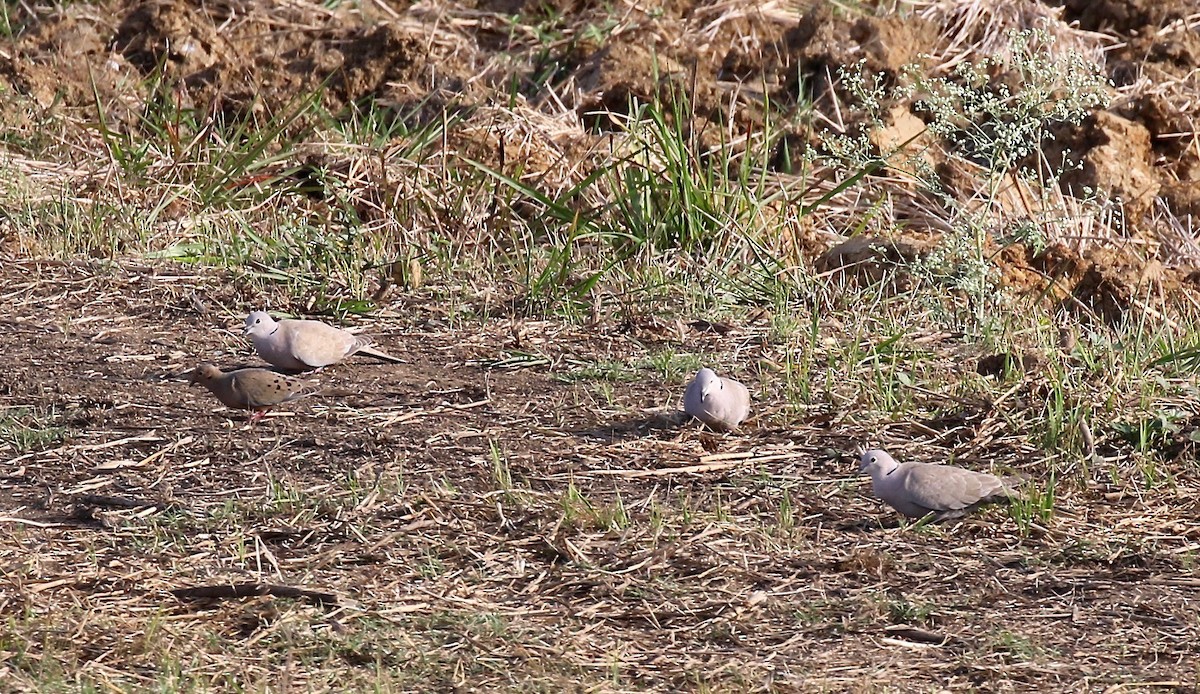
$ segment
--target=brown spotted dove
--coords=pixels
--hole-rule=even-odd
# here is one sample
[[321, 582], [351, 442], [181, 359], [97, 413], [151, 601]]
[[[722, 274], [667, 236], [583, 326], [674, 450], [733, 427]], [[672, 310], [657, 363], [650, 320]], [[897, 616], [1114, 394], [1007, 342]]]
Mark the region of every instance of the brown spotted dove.
[[252, 414], [250, 418], [251, 423], [261, 419], [269, 408], [313, 394], [305, 388], [305, 384], [298, 379], [266, 369], [256, 368], [245, 368], [226, 373], [211, 364], [204, 363], [197, 366], [190, 376], [190, 385], [201, 384], [214, 394], [221, 403], [230, 408], [251, 410]]

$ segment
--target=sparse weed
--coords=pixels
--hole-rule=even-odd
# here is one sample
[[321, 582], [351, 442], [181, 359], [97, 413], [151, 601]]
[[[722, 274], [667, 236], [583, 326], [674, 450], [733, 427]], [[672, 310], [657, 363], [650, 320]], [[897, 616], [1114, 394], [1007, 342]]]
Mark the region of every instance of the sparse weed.
[[1029, 637], [1006, 630], [1001, 630], [992, 639], [992, 650], [1003, 653], [1018, 661], [1035, 661], [1048, 653]]
[[559, 502], [564, 523], [573, 525], [592, 514], [592, 505], [582, 494], [572, 479], [560, 498]]
[[796, 512], [794, 508], [792, 498], [790, 492], [786, 489], [782, 489], [777, 511], [777, 525], [780, 533], [786, 535], [791, 533], [795, 527], [796, 523]]
[[563, 372], [557, 372], [552, 376], [557, 380], [568, 383], [583, 381], [600, 381], [610, 383], [627, 383], [637, 380], [638, 372], [625, 362], [615, 361], [601, 361], [603, 362], [579, 363], [573, 363], [571, 370]]
[[5, 411], [0, 417], [0, 444], [7, 444], [20, 454], [40, 450], [61, 442], [67, 434], [67, 428], [52, 423], [60, 418], [53, 409], [39, 411], [29, 408], [18, 408]]
[[492, 479], [498, 490], [507, 493], [513, 490], [513, 483], [511, 471], [507, 460], [500, 448], [498, 443], [494, 439], [489, 441], [489, 450], [492, 467], [491, 473]]
[[438, 577], [445, 573], [446, 567], [443, 561], [438, 557], [430, 553], [426, 553], [424, 559], [426, 560], [417, 567], [419, 572], [424, 578], [433, 579]]
[[631, 521], [620, 493], [616, 494], [611, 502], [599, 504], [594, 503], [586, 497], [582, 493], [572, 480], [559, 499], [559, 505], [564, 523], [572, 526], [600, 530], [622, 529], [629, 526]]
[[1019, 497], [1009, 502], [1009, 515], [1016, 523], [1022, 534], [1028, 535], [1034, 524], [1048, 524], [1053, 517], [1055, 501], [1057, 494], [1057, 473], [1052, 469], [1047, 480], [1045, 488], [1041, 489], [1034, 485], [1026, 485]]
[[647, 365], [656, 372], [663, 381], [670, 383], [683, 381], [684, 377], [699, 369], [703, 365], [703, 361], [698, 355], [690, 354], [679, 354], [670, 348], [653, 353], [646, 361]]
[[917, 603], [904, 599], [891, 599], [887, 604], [891, 620], [896, 623], [926, 624], [935, 611], [933, 604], [923, 603]]
[[1164, 411], [1130, 421], [1117, 421], [1112, 424], [1113, 430], [1121, 437], [1134, 446], [1135, 450], [1142, 453], [1148, 453], [1171, 443], [1174, 436], [1180, 432], [1182, 426], [1178, 423], [1181, 417], [1178, 413]]
[[599, 395], [606, 406], [610, 407], [614, 407], [617, 402], [616, 391], [612, 382], [602, 381], [595, 384], [594, 388], [595, 392]]
[[[875, 123], [882, 126], [885, 104], [915, 98], [915, 107], [926, 114], [927, 132], [944, 140], [953, 151], [980, 164], [986, 172], [988, 195], [982, 196], [983, 206], [972, 207], [944, 191], [922, 151], [912, 149], [913, 141], [898, 143], [888, 151], [877, 152], [864, 132], [857, 136], [827, 134], [825, 160], [859, 178], [884, 163], [907, 174], [941, 199], [949, 227], [935, 247], [908, 268], [932, 289], [917, 295], [937, 315], [951, 324], [965, 326], [984, 337], [1001, 329], [1002, 316], [1010, 314], [1006, 293], [1000, 291], [991, 240], [999, 236], [994, 232], [1000, 184], [1032, 153], [1051, 124], [1079, 122], [1085, 115], [1108, 101], [1103, 74], [1076, 53], [1054, 50], [1054, 37], [1042, 30], [1012, 31], [1005, 56], [958, 63], [952, 76], [930, 76], [915, 65], [906, 70], [906, 82], [893, 91], [884, 88], [880, 75], [868, 80], [862, 68], [841, 70], [842, 82], [862, 108], [875, 115]], [[997, 85], [988, 72], [996, 68], [1012, 70], [1020, 90], [1013, 93], [1003, 82]], [[1035, 186], [1056, 187], [1060, 171]], [[1048, 217], [1069, 218], [1064, 210], [1048, 210]], [[944, 291], [960, 297], [963, 301], [945, 301]], [[1035, 247], [1045, 246], [1045, 238], [1031, 238]], [[1007, 243], [1017, 241], [1010, 233]]]

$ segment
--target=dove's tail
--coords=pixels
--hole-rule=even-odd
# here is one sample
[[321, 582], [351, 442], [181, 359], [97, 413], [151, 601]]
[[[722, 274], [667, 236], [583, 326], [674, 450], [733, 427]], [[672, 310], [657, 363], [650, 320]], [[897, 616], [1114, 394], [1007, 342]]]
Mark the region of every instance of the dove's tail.
[[373, 347], [369, 344], [363, 343], [358, 346], [354, 353], [370, 356], [385, 362], [397, 364], [405, 363], [403, 360], [386, 353]]
[[1015, 474], [1010, 476], [1000, 477], [1005, 489], [1001, 494], [1008, 497], [1015, 497], [1021, 495], [1021, 488], [1030, 482], [1028, 475], [1020, 474]]

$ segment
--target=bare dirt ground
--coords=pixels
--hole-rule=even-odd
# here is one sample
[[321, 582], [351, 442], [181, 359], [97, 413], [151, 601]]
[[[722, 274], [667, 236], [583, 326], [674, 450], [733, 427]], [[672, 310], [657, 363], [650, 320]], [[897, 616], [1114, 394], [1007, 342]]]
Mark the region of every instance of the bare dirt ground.
[[[2, 223], [0, 411], [35, 432], [51, 421], [58, 437], [41, 444], [0, 441], [0, 690], [95, 690], [668, 691], [1195, 691], [1200, 669], [1196, 558], [1200, 545], [1194, 441], [1175, 451], [1185, 470], [1170, 487], [1142, 496], [1117, 483], [1086, 482], [1055, 500], [1055, 523], [1023, 534], [1000, 508], [947, 527], [906, 530], [856, 481], [850, 453], [865, 437], [834, 400], [770, 425], [783, 402], [759, 402], [753, 426], [733, 437], [706, 434], [675, 415], [683, 378], [664, 353], [716, 354], [752, 383], [781, 359], [766, 322], [751, 313], [725, 333], [695, 320], [596, 316], [590, 325], [529, 319], [480, 305], [458, 313], [432, 292], [396, 292], [360, 327], [408, 363], [394, 367], [359, 359], [322, 372], [323, 395], [282, 409], [254, 427], [186, 384], [185, 373], [202, 359], [230, 367], [257, 361], [233, 326], [248, 307], [290, 305], [222, 270], [136, 260], [56, 262], [35, 259], [39, 233]], [[37, 12], [25, 32], [0, 46], [0, 81], [24, 103], [85, 123], [99, 101], [109, 122], [133, 127], [154, 90], [140, 79], [157, 68], [181, 80], [170, 98], [234, 117], [276, 112], [326, 79], [329, 109], [369, 98], [421, 119], [451, 110], [489, 124], [497, 86], [513, 82], [534, 107], [559, 101], [587, 127], [568, 136], [485, 126], [454, 131], [446, 144], [559, 187], [613, 125], [596, 113], [686, 88], [700, 141], [761, 124], [761, 95], [794, 104], [803, 89], [828, 106], [830, 70], [865, 59], [871, 72], [893, 75], [961, 21], [964, 42], [973, 39], [968, 9], [929, 4], [908, 15], [858, 16], [823, 7], [676, 2], [659, 5], [499, 2], [370, 4], [117, 2], [77, 3]], [[1086, 163], [1070, 184], [1105, 188], [1127, 199], [1124, 217], [1099, 236], [1039, 254], [1018, 247], [1001, 258], [1008, 283], [1041, 292], [1029, 278], [1056, 277], [1052, 299], [1119, 319], [1146, 297], [1190, 294], [1200, 249], [1185, 242], [1169, 219], [1196, 213], [1200, 174], [1193, 95], [1200, 33], [1169, 28], [1197, 12], [1188, 2], [1013, 4], [1031, 15], [1053, 13], [1107, 37], [1109, 77], [1155, 84], [1058, 138]], [[1003, 403], [965, 398], [946, 417], [894, 423], [886, 443], [927, 437], [978, 462], [1039, 476], [1038, 456]], [[173, 590], [264, 582], [325, 594], [192, 599]], [[0, 123], [12, 131], [37, 130], [27, 110], [6, 100]], [[949, 354], [955, 337], [932, 331], [908, 338]], [[808, 263], [828, 249], [815, 236], [797, 240]], [[1036, 399], [1041, 384], [1033, 373], [1015, 386], [1018, 398]], [[90, 161], [63, 144], [62, 166], [86, 168]], [[952, 373], [974, 373], [975, 358], [947, 363]], [[597, 377], [587, 368], [620, 363], [619, 375]], [[588, 40], [585, 26], [609, 27], [605, 42]]]
[[[786, 430], [753, 428], [743, 435], [717, 439], [671, 419], [680, 384], [643, 371], [605, 404], [590, 383], [562, 383], [572, 364], [649, 357], [657, 348], [752, 353], [762, 337], [751, 324], [725, 334], [601, 323], [586, 330], [548, 322], [495, 320], [451, 330], [433, 306], [416, 303], [369, 324], [379, 343], [410, 361], [395, 367], [359, 360], [322, 374], [327, 393], [251, 426], [181, 380], [193, 360], [253, 361], [223, 314], [203, 309], [229, 299], [224, 279], [171, 268], [126, 268], [113, 274], [37, 263], [8, 264], [0, 288], [13, 307], [5, 316], [7, 366], [0, 382], [3, 408], [58, 412], [70, 433], [57, 445], [8, 460], [3, 479], [5, 582], [0, 599], [9, 620], [42, 625], [2, 666], [11, 675], [51, 670], [54, 658], [94, 679], [138, 688], [161, 680], [163, 652], [221, 685], [361, 688], [382, 670], [390, 688], [422, 690], [520, 688], [857, 690], [946, 688], [1100, 690], [1121, 682], [1162, 682], [1186, 692], [1196, 677], [1196, 575], [1186, 561], [1199, 535], [1194, 484], [1145, 501], [1100, 488], [1059, 500], [1055, 526], [1023, 538], [999, 511], [944, 530], [905, 533], [852, 478], [853, 463], [836, 455], [858, 444], [833, 413], [816, 413]], [[896, 438], [934, 427], [1022, 470], [1033, 454], [996, 435], [998, 413], [982, 404], [955, 421], [897, 424]], [[264, 581], [336, 594], [335, 606], [272, 598], [182, 601], [169, 590]], [[539, 354], [527, 368], [501, 368], [516, 354]], [[587, 499], [570, 513], [563, 506], [573, 486]], [[346, 675], [313, 654], [327, 652], [356, 674]], [[629, 524], [614, 530], [605, 517], [619, 509]], [[497, 483], [496, 460], [507, 464], [511, 485]]]

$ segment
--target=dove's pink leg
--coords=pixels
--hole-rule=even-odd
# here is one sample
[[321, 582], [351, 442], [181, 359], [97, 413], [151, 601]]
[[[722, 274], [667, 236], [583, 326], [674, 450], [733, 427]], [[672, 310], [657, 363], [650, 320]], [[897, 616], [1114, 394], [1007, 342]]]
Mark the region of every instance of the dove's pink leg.
[[267, 410], [264, 408], [262, 409], [254, 410], [251, 415], [249, 419], [249, 423], [252, 424], [262, 419], [265, 415]]

